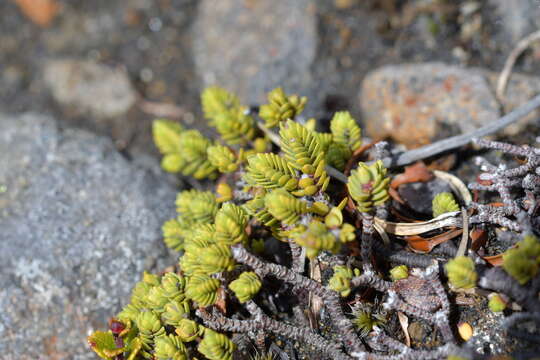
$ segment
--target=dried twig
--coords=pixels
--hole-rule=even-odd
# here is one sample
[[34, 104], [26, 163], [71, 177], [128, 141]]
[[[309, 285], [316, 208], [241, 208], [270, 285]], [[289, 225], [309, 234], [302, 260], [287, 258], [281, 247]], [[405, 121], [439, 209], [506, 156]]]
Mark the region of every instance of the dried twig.
[[497, 82], [496, 95], [499, 101], [503, 102], [504, 98], [504, 93], [509, 79], [514, 65], [519, 57], [530, 45], [536, 41], [540, 40], [540, 29], [530, 34], [518, 42], [515, 48], [513, 49], [505, 62], [503, 69], [500, 74]]
[[168, 103], [160, 102], [155, 102], [142, 99], [138, 102], [139, 109], [144, 112], [153, 116], [160, 117], [172, 118], [177, 119], [182, 118], [187, 112], [185, 109], [177, 105]]
[[468, 246], [469, 229], [468, 228], [468, 219], [469, 217], [466, 209], [462, 208], [461, 212], [462, 216], [462, 225], [463, 229], [462, 236], [458, 249], [456, 256], [462, 256], [466, 253]]
[[314, 347], [318, 350], [328, 354], [334, 359], [345, 360], [352, 359], [346, 355], [339, 349], [339, 345], [329, 341], [307, 328], [303, 328], [297, 327], [272, 319], [264, 314], [256, 304], [250, 301], [245, 305], [252, 314], [253, 319], [249, 320], [238, 320], [225, 317], [216, 312], [211, 314], [203, 310], [197, 310], [197, 314], [204, 322], [206, 326], [216, 330], [222, 330], [245, 333], [256, 333], [260, 330], [268, 331], [291, 338], [295, 340], [301, 341]]
[[482, 137], [494, 133], [519, 120], [540, 106], [540, 93], [523, 105], [513, 110], [509, 113], [495, 121], [468, 133], [451, 137], [413, 150], [407, 151], [398, 155], [394, 158], [388, 157], [383, 160], [386, 167], [397, 167], [418, 161], [467, 144], [475, 138]]

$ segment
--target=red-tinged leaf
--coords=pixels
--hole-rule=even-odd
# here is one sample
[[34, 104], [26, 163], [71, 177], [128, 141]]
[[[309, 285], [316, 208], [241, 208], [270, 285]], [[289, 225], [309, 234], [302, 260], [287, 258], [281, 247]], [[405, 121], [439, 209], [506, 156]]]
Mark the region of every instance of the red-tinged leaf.
[[110, 355], [111, 352], [118, 350], [112, 332], [97, 331], [90, 335], [87, 339], [88, 343], [92, 349], [97, 355], [103, 359], [107, 360], [111, 360], [115, 355]]

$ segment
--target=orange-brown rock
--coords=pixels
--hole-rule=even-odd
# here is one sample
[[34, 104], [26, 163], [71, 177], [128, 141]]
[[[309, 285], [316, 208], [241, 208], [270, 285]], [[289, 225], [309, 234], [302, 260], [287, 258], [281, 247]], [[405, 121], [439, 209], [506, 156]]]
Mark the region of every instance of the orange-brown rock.
[[488, 82], [480, 72], [440, 63], [426, 63], [383, 67], [367, 75], [362, 84], [361, 98], [364, 126], [368, 135], [377, 139], [390, 138], [409, 147], [417, 147], [447, 136], [469, 131], [495, 120], [500, 116], [499, 106], [491, 90]]

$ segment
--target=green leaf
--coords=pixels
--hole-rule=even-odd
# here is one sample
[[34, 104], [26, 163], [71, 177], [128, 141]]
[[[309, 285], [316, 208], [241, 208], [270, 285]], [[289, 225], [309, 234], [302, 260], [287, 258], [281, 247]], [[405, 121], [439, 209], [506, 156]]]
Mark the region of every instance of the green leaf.
[[236, 205], [231, 203], [226, 203], [217, 213], [215, 218], [216, 234], [216, 240], [224, 244], [229, 245], [243, 242], [248, 239], [245, 230], [248, 219], [248, 217], [242, 207]]
[[308, 205], [303, 201], [294, 197], [284, 189], [278, 189], [268, 193], [265, 197], [265, 205], [269, 213], [276, 218], [289, 225], [294, 225], [302, 214], [308, 212]]
[[211, 305], [215, 303], [217, 299], [217, 291], [221, 284], [219, 280], [203, 274], [193, 274], [189, 279], [186, 289], [186, 296], [190, 299], [197, 302], [199, 306], [207, 306]]
[[236, 171], [238, 167], [237, 160], [235, 155], [230, 148], [220, 145], [216, 145], [208, 147], [207, 152], [208, 158], [211, 164], [218, 169], [221, 173], [228, 173]]
[[374, 206], [380, 205], [390, 198], [388, 192], [390, 178], [386, 176], [387, 170], [383, 165], [382, 161], [378, 160], [374, 164], [368, 165], [362, 162], [359, 163], [357, 169], [353, 170], [348, 179], [347, 187], [351, 196], [357, 202], [357, 209], [361, 212], [371, 212]]
[[234, 343], [226, 336], [222, 334], [206, 328], [203, 340], [199, 344], [198, 351], [205, 356], [210, 360], [232, 360], [232, 355], [235, 349]]
[[433, 217], [436, 217], [442, 214], [449, 212], [459, 211], [460, 208], [452, 194], [448, 192], [441, 192], [434, 197], [432, 201], [432, 205]]
[[240, 301], [242, 303], [252, 299], [254, 295], [258, 293], [262, 285], [260, 279], [255, 272], [243, 272], [237, 279], [233, 281], [229, 284], [229, 288], [234, 292], [236, 296]]
[[178, 360], [188, 360], [188, 353], [186, 348], [182, 341], [179, 337], [171, 334], [164, 336], [155, 339], [155, 357], [160, 360], [165, 360], [169, 359]]
[[266, 126], [270, 128], [278, 125], [282, 121], [289, 119], [293, 119], [302, 112], [307, 102], [307, 98], [294, 95], [287, 96], [281, 88], [277, 88], [268, 93], [268, 104], [265, 104], [260, 107], [259, 116], [265, 120]]
[[103, 359], [108, 360], [113, 360], [115, 356], [123, 352], [123, 348], [117, 348], [112, 332], [107, 332], [97, 331], [90, 335], [87, 339], [88, 343], [94, 352]]
[[180, 144], [180, 135], [183, 130], [182, 126], [178, 123], [171, 121], [161, 119], [159, 120], [154, 120], [152, 126], [152, 130], [154, 141], [159, 150], [162, 154], [166, 154], [177, 153], [181, 151]]
[[256, 186], [260, 186], [269, 189], [278, 188], [282, 187], [290, 191], [296, 189], [298, 182], [296, 178], [296, 171], [289, 165], [285, 159], [273, 153], [266, 153], [262, 154], [257, 154], [248, 158], [248, 165], [246, 168], [245, 180], [250, 184]]
[[522, 241], [518, 242], [517, 247], [506, 251], [503, 255], [503, 269], [522, 285], [526, 284], [530, 280], [537, 275], [540, 269], [540, 243], [534, 235], [526, 235]]
[[172, 154], [167, 154], [162, 158], [161, 163], [161, 167], [166, 171], [172, 173], [177, 173], [181, 171], [186, 165], [186, 162], [184, 158], [180, 155], [176, 153], [170, 153]]
[[333, 137], [334, 142], [345, 145], [353, 152], [361, 147], [362, 143], [361, 134], [361, 130], [354, 119], [347, 110], [342, 112], [336, 112], [334, 116], [331, 121], [330, 126]]
[[209, 87], [204, 90], [201, 95], [201, 102], [205, 118], [209, 120], [212, 126], [216, 117], [229, 111], [240, 107], [240, 101], [235, 95], [222, 88], [215, 86]]
[[469, 289], [475, 287], [478, 276], [475, 270], [475, 266], [473, 261], [471, 258], [464, 256], [459, 256], [449, 261], [445, 266], [445, 270], [446, 270], [449, 281], [454, 287], [459, 288]]

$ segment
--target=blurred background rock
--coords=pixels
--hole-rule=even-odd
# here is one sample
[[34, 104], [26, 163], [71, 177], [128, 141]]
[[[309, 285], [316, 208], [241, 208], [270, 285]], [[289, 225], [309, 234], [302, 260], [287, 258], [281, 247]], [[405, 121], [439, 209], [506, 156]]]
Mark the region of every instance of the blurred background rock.
[[[83, 340], [91, 329], [101, 325], [127, 299], [134, 271], [163, 269], [166, 251], [160, 244], [160, 222], [172, 215], [173, 187], [179, 183], [159, 172], [149, 127], [154, 117], [166, 114], [188, 126], [210, 132], [200, 114], [199, 93], [206, 85], [217, 84], [237, 93], [247, 105], [264, 103], [266, 92], [277, 86], [310, 98], [304, 115], [327, 119], [333, 111], [349, 109], [369, 135], [377, 138], [390, 137], [412, 147], [489, 122], [540, 91], [540, 44], [533, 45], [520, 58], [512, 78], [502, 103], [494, 95], [495, 80], [515, 42], [540, 27], [540, 2], [536, 0], [200, 0], [0, 0], [0, 195], [0, 357], [8, 359], [93, 359]], [[505, 134], [517, 140], [539, 131], [533, 116]], [[117, 277], [125, 285], [116, 287], [111, 279]], [[118, 248], [135, 245], [132, 254]], [[417, 118], [421, 117], [423, 126], [418, 128]]]

